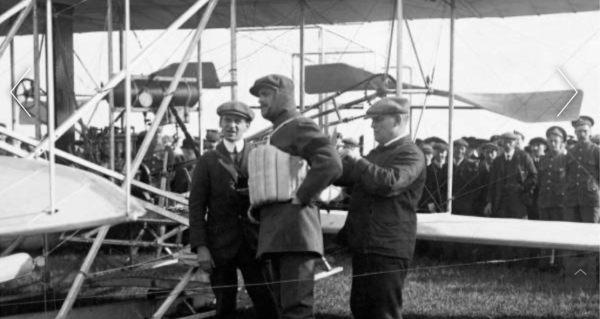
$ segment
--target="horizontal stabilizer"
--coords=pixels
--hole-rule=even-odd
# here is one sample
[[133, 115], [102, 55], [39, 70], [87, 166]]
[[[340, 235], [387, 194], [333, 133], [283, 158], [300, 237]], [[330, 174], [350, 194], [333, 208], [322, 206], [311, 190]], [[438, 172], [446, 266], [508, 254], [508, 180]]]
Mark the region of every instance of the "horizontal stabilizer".
[[456, 99], [487, 110], [502, 115], [525, 122], [533, 123], [540, 122], [570, 121], [578, 117], [581, 107], [583, 96], [583, 91], [565, 90], [561, 91], [549, 91], [514, 93], [461, 93], [457, 94]]
[[[342, 63], [334, 63], [330, 64], [322, 64], [306, 66], [306, 70], [305, 90], [307, 94], [315, 94], [336, 92], [343, 91], [355, 91], [374, 90], [386, 87], [384, 83], [385, 77], [382, 75], [377, 75], [363, 69], [354, 67], [350, 65]], [[389, 88], [395, 89], [396, 82], [394, 78], [388, 77], [390, 83], [386, 86]], [[402, 88], [418, 88], [422, 89], [424, 88], [411, 85], [405, 83]]]

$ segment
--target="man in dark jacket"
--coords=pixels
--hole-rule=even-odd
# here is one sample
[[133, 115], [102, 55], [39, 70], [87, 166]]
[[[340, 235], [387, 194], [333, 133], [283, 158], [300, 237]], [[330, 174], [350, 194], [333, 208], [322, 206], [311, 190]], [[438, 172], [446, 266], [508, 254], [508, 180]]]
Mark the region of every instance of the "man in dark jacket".
[[277, 304], [282, 319], [295, 318], [314, 318], [313, 310], [314, 294], [314, 260], [323, 254], [323, 241], [319, 211], [315, 203], [316, 197], [329, 185], [341, 175], [342, 169], [341, 161], [335, 147], [313, 121], [299, 114], [294, 99], [294, 86], [292, 80], [282, 75], [269, 75], [256, 80], [249, 92], [259, 98], [262, 116], [273, 123], [274, 132], [270, 138], [270, 143], [282, 151], [294, 156], [299, 156], [308, 162], [310, 168], [291, 202], [278, 202], [258, 207], [260, 223], [257, 255], [270, 262], [270, 279]]
[[580, 116], [578, 120], [572, 122], [577, 138], [577, 143], [567, 151], [566, 176], [567, 183], [565, 195], [565, 214], [568, 220], [591, 223], [600, 223], [600, 148], [590, 141], [591, 128], [594, 124], [594, 120], [590, 117], [586, 116]]
[[467, 149], [469, 148], [469, 144], [463, 139], [457, 139], [453, 144], [455, 149], [453, 163], [453, 193], [452, 214], [467, 215], [477, 215], [474, 206], [477, 195], [478, 166], [476, 162], [466, 157]]
[[353, 254], [352, 259], [353, 275], [350, 305], [355, 319], [387, 319], [402, 318], [402, 289], [408, 267], [413, 255], [416, 237], [416, 210], [426, 179], [424, 155], [412, 141], [408, 130], [409, 102], [403, 98], [384, 98], [373, 105], [367, 112], [367, 118], [372, 118], [372, 126], [375, 138], [379, 145], [364, 158], [348, 153], [343, 153], [344, 174], [338, 183], [352, 187], [350, 207], [344, 230], [348, 244]]
[[201, 268], [210, 273], [210, 280], [216, 297], [218, 318], [235, 318], [237, 291], [237, 268], [241, 271], [247, 290], [256, 310], [257, 318], [277, 318], [275, 303], [266, 283], [266, 279], [262, 271], [262, 265], [256, 257], [256, 248], [258, 227], [247, 220], [247, 211], [249, 207], [248, 186], [248, 157], [251, 147], [244, 142], [243, 136], [254, 116], [253, 111], [246, 105], [240, 102], [227, 102], [218, 107], [217, 112], [220, 117], [220, 123], [223, 140], [217, 144], [216, 149], [203, 154], [198, 161], [193, 173], [189, 199], [190, 221], [190, 242], [193, 250], [197, 252]]
[[494, 159], [490, 175], [491, 175], [490, 187], [488, 195], [488, 203], [485, 209], [485, 214], [489, 216], [505, 218], [522, 218], [527, 219], [528, 213], [527, 206], [531, 204], [532, 198], [532, 193], [537, 181], [537, 171], [531, 158], [526, 152], [516, 148], [516, 142], [519, 137], [510, 131], [502, 135], [504, 153]]

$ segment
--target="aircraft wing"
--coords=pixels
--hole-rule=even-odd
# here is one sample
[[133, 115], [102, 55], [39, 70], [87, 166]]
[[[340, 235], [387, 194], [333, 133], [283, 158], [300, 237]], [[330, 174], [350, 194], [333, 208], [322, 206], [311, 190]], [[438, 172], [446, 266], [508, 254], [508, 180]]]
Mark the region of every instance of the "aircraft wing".
[[[336, 24], [362, 22], [385, 21], [392, 19], [396, 0], [278, 0], [237, 1], [237, 27], [258, 27], [299, 25], [301, 14], [301, 3], [305, 3], [305, 24]], [[562, 13], [569, 13], [600, 10], [600, 5], [597, 0], [495, 0], [456, 0], [456, 17], [462, 18], [506, 17]], [[131, 29], [164, 29], [172, 21], [193, 4], [196, 0], [131, 0]], [[61, 0], [57, 7], [57, 14], [74, 17], [74, 32], [106, 31], [105, 18], [107, 10], [107, 1]], [[449, 18], [449, 8], [445, 1], [403, 0], [403, 11], [406, 19], [420, 19]], [[230, 1], [220, 1], [215, 9], [207, 28], [229, 28]], [[0, 4], [0, 12], [4, 12], [21, 0], [2, 0]], [[32, 33], [30, 22], [25, 22], [19, 32], [27, 34]], [[196, 28], [197, 19], [190, 19], [183, 28]], [[115, 16], [122, 13], [120, 6], [115, 2]], [[8, 26], [0, 26], [0, 34], [6, 34]], [[115, 22], [115, 29], [119, 27]]]
[[[425, 214], [419, 213], [417, 219], [417, 239], [480, 244], [544, 248], [565, 249], [569, 250], [596, 251], [600, 250], [600, 224], [548, 221], [540, 221], [516, 219], [509, 219], [478, 217], [453, 215], [445, 213]], [[335, 234], [342, 228], [347, 212], [333, 210], [329, 212], [321, 211], [321, 221], [324, 233]]]
[[76, 168], [56, 164], [55, 197], [55, 207], [57, 211], [53, 214], [49, 214], [50, 206], [48, 163], [43, 161], [30, 160], [4, 156], [0, 156], [0, 207], [0, 236], [28, 235], [63, 231], [117, 223], [134, 220], [145, 212], [144, 208], [136, 200], [132, 198], [130, 215], [126, 214], [124, 193], [120, 188], [104, 178]]

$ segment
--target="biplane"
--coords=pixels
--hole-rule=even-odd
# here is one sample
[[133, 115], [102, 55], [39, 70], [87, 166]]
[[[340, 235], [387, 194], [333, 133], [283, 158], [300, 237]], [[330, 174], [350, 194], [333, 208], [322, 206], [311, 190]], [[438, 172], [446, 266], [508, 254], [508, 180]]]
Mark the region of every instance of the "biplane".
[[[0, 45], [0, 58], [7, 52], [15, 36], [27, 34], [34, 38], [33, 81], [22, 83], [20, 93], [28, 113], [35, 119], [36, 139], [0, 127], [0, 133], [30, 146], [26, 151], [0, 140], [0, 149], [22, 159], [2, 158], [0, 169], [2, 176], [11, 176], [0, 184], [0, 192], [11, 194], [10, 200], [3, 200], [0, 219], [14, 218], [15, 223], [0, 226], [0, 236], [21, 236], [99, 226], [78, 239], [92, 245], [56, 318], [67, 318], [101, 244], [123, 244], [106, 238], [111, 224], [140, 219], [144, 210], [176, 225], [171, 231], [158, 234], [150, 246], [166, 252], [177, 262], [184, 259], [169, 249], [182, 249], [180, 242], [169, 246], [166, 240], [180, 233], [189, 225], [187, 218], [165, 203], [187, 206], [186, 197], [169, 191], [164, 185], [154, 185], [133, 179], [150, 152], [164, 118], [170, 114], [183, 129], [190, 106], [202, 117], [202, 93], [204, 89], [230, 87], [232, 100], [238, 98], [236, 36], [239, 28], [297, 27], [300, 32], [299, 77], [300, 109], [315, 118], [334, 113], [339, 118], [328, 126], [340, 125], [361, 117], [346, 118], [340, 115], [362, 102], [370, 102], [388, 94], [417, 94], [447, 97], [450, 123], [456, 101], [509, 116], [517, 114], [522, 122], [556, 120], [555, 114], [561, 113], [559, 120], [568, 120], [578, 116], [583, 94], [571, 91], [533, 92], [506, 94], [466, 93], [455, 92], [452, 80], [453, 51], [450, 52], [450, 85], [447, 91], [439, 90], [427, 83], [417, 85], [404, 81], [402, 69], [402, 52], [407, 42], [402, 37], [405, 19], [449, 18], [451, 25], [451, 44], [454, 40], [453, 26], [455, 19], [473, 17], [506, 17], [600, 10], [598, 1], [582, 0], [482, 1], [460, 0], [429, 1], [421, 0], [291, 0], [287, 1], [149, 0], [44, 0], [12, 0], [0, 2], [0, 31], [4, 36]], [[597, 251], [600, 246], [598, 226], [556, 222], [506, 220], [501, 222], [472, 217], [436, 214], [418, 217], [418, 237], [425, 239], [519, 246]], [[366, 21], [395, 21], [396, 39], [396, 73], [391, 75], [389, 66], [383, 74], [375, 74], [344, 64], [304, 66], [305, 27], [312, 25], [349, 23]], [[98, 88], [94, 94], [77, 103], [73, 81], [73, 33], [105, 31], [108, 35], [109, 79]], [[133, 76], [132, 71], [152, 50], [158, 50], [161, 42], [180, 28], [194, 29], [181, 62], [142, 77]], [[225, 28], [231, 31], [231, 81], [219, 82], [209, 64], [203, 62], [200, 47], [203, 31], [208, 28]], [[72, 153], [77, 140], [93, 134], [81, 119], [94, 110], [101, 101], [107, 101], [111, 116], [100, 140], [107, 145], [102, 163], [94, 156], [78, 156]], [[134, 57], [128, 52], [131, 30], [163, 30]], [[154, 118], [134, 147], [129, 129], [133, 112], [151, 112]], [[192, 265], [152, 317], [163, 317], [197, 269]], [[322, 223], [325, 232], [335, 232], [343, 223], [345, 212], [324, 210]], [[338, 105], [335, 98], [349, 91], [364, 91], [364, 97]], [[121, 33], [120, 54], [121, 67], [115, 71], [113, 33]], [[161, 200], [157, 203], [131, 197], [134, 186]], [[17, 254], [14, 263], [24, 267], [11, 276], [17, 276], [31, 269], [31, 260]], [[47, 79], [45, 93], [41, 89], [41, 59], [42, 43], [46, 49], [45, 75]], [[304, 94], [321, 94], [319, 102], [307, 106]], [[36, 203], [24, 200], [24, 190], [38, 193]], [[56, 160], [78, 166], [80, 170], [56, 164]], [[558, 235], [566, 230], [577, 235], [567, 239]], [[5, 253], [17, 248], [18, 237]], [[525, 105], [528, 112], [515, 112]], [[449, 166], [448, 178], [452, 179], [452, 165]], [[393, 32], [388, 43], [391, 52]], [[450, 128], [448, 140], [454, 139]], [[196, 149], [202, 150], [201, 139]], [[195, 54], [197, 63], [190, 63]], [[545, 236], [530, 236], [534, 232]], [[567, 103], [573, 107], [562, 109]]]

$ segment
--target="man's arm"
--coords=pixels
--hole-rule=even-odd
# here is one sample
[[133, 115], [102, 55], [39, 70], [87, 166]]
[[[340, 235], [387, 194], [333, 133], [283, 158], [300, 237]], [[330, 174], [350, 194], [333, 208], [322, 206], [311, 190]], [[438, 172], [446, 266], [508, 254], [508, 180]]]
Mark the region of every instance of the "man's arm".
[[353, 178], [356, 182], [360, 183], [363, 189], [372, 194], [389, 197], [399, 194], [412, 184], [420, 177], [425, 168], [425, 161], [423, 155], [416, 150], [409, 150], [395, 154], [390, 167], [383, 167], [373, 163], [364, 158], [357, 159], [354, 164], [353, 174]]
[[190, 187], [189, 206], [189, 219], [190, 225], [189, 229], [190, 243], [193, 250], [197, 247], [207, 245], [206, 234], [206, 218], [208, 201], [210, 194], [210, 184], [207, 154], [204, 154], [198, 161], [195, 167], [192, 175], [192, 179]]
[[296, 127], [295, 138], [293, 143], [300, 156], [309, 162], [310, 168], [302, 184], [295, 194], [302, 204], [308, 204], [323, 190], [341, 176], [342, 172], [342, 166], [340, 158], [337, 152], [327, 136], [320, 131], [315, 123], [307, 119], [301, 119]]

